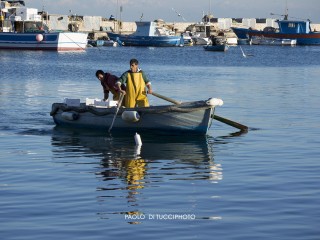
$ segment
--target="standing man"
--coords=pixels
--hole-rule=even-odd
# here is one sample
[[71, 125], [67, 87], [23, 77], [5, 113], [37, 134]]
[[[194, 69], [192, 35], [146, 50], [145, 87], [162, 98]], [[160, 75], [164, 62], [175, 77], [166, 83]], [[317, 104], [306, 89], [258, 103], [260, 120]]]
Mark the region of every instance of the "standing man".
[[[104, 94], [104, 101], [108, 100], [109, 94], [110, 91], [113, 95], [113, 100], [119, 100], [120, 95], [120, 91], [119, 90], [120, 86], [118, 87], [117, 83], [119, 78], [118, 77], [107, 72], [106, 73], [101, 70], [97, 70], [96, 72], [96, 76], [99, 80], [103, 88]], [[125, 86], [123, 85], [121, 85], [121, 87], [124, 91], [125, 90]]]
[[141, 107], [149, 107], [149, 103], [147, 97], [147, 93], [146, 88], [148, 89], [148, 93], [152, 95], [151, 83], [145, 74], [138, 66], [138, 59], [130, 59], [130, 69], [122, 74], [117, 83], [119, 88], [120, 84], [125, 84], [127, 90], [119, 90], [124, 94], [126, 94], [124, 101], [124, 106], [128, 108]]

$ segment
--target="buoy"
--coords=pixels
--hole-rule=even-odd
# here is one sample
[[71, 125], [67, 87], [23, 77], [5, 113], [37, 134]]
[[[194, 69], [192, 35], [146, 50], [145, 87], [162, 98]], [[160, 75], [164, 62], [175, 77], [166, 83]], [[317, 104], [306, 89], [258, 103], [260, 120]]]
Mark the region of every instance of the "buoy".
[[141, 138], [139, 134], [137, 132], [134, 137], [135, 142], [137, 146], [141, 146], [142, 144]]
[[43, 35], [41, 34], [37, 34], [36, 36], [36, 40], [39, 42], [43, 41]]
[[131, 122], [136, 122], [140, 120], [140, 116], [138, 112], [136, 111], [124, 111], [121, 116], [124, 121]]
[[223, 101], [222, 99], [213, 98], [209, 99], [206, 103], [207, 105], [214, 106], [221, 106], [223, 105]]

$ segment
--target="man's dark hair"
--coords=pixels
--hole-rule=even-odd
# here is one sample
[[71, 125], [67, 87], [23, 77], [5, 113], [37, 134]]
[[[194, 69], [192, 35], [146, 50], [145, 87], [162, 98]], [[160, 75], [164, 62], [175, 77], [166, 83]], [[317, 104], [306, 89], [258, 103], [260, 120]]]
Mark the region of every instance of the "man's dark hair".
[[137, 65], [139, 64], [137, 63], [139, 63], [137, 59], [131, 59], [130, 61], [130, 65], [134, 64]]
[[99, 74], [105, 75], [103, 74], [105, 73], [101, 70], [97, 70], [96, 72], [96, 76], [97, 78]]

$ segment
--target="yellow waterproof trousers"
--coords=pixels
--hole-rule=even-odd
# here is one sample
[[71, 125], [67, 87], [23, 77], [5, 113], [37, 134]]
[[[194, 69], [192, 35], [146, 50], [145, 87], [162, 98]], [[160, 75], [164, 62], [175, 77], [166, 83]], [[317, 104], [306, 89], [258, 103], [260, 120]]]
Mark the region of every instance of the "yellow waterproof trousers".
[[128, 75], [126, 87], [126, 93], [124, 101], [124, 106], [128, 108], [132, 108], [137, 106], [140, 107], [149, 107], [149, 103], [147, 98], [146, 87], [145, 83], [142, 76], [142, 73], [138, 72], [136, 73], [128, 73]]

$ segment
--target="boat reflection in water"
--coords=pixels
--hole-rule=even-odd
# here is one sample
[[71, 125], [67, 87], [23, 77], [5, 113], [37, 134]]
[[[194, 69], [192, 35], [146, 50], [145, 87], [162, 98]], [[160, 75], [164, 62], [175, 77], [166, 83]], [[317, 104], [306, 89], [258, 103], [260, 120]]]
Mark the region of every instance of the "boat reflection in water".
[[[161, 186], [169, 184], [174, 188], [175, 185], [185, 184], [190, 186], [190, 182], [199, 181], [206, 181], [208, 184], [213, 183], [218, 183], [222, 178], [222, 170], [221, 165], [214, 162], [213, 155], [214, 138], [206, 136], [191, 136], [193, 137], [141, 135], [143, 144], [140, 149], [135, 146], [134, 136], [111, 136], [106, 133], [98, 135], [89, 133], [71, 131], [55, 127], [52, 135], [53, 157], [54, 161], [60, 161], [65, 164], [71, 165], [86, 164], [81, 171], [90, 172], [94, 172], [99, 181], [96, 189], [98, 193], [98, 200], [101, 204], [106, 202], [114, 207], [108, 207], [108, 212], [99, 213], [100, 218], [110, 218], [110, 214], [138, 214], [139, 210], [140, 195], [143, 194], [145, 198], [151, 198], [155, 195], [161, 194]], [[188, 187], [182, 187], [179, 197], [184, 194], [190, 194]], [[124, 201], [125, 207], [120, 207], [118, 201]], [[216, 144], [222, 143], [222, 140]]]

